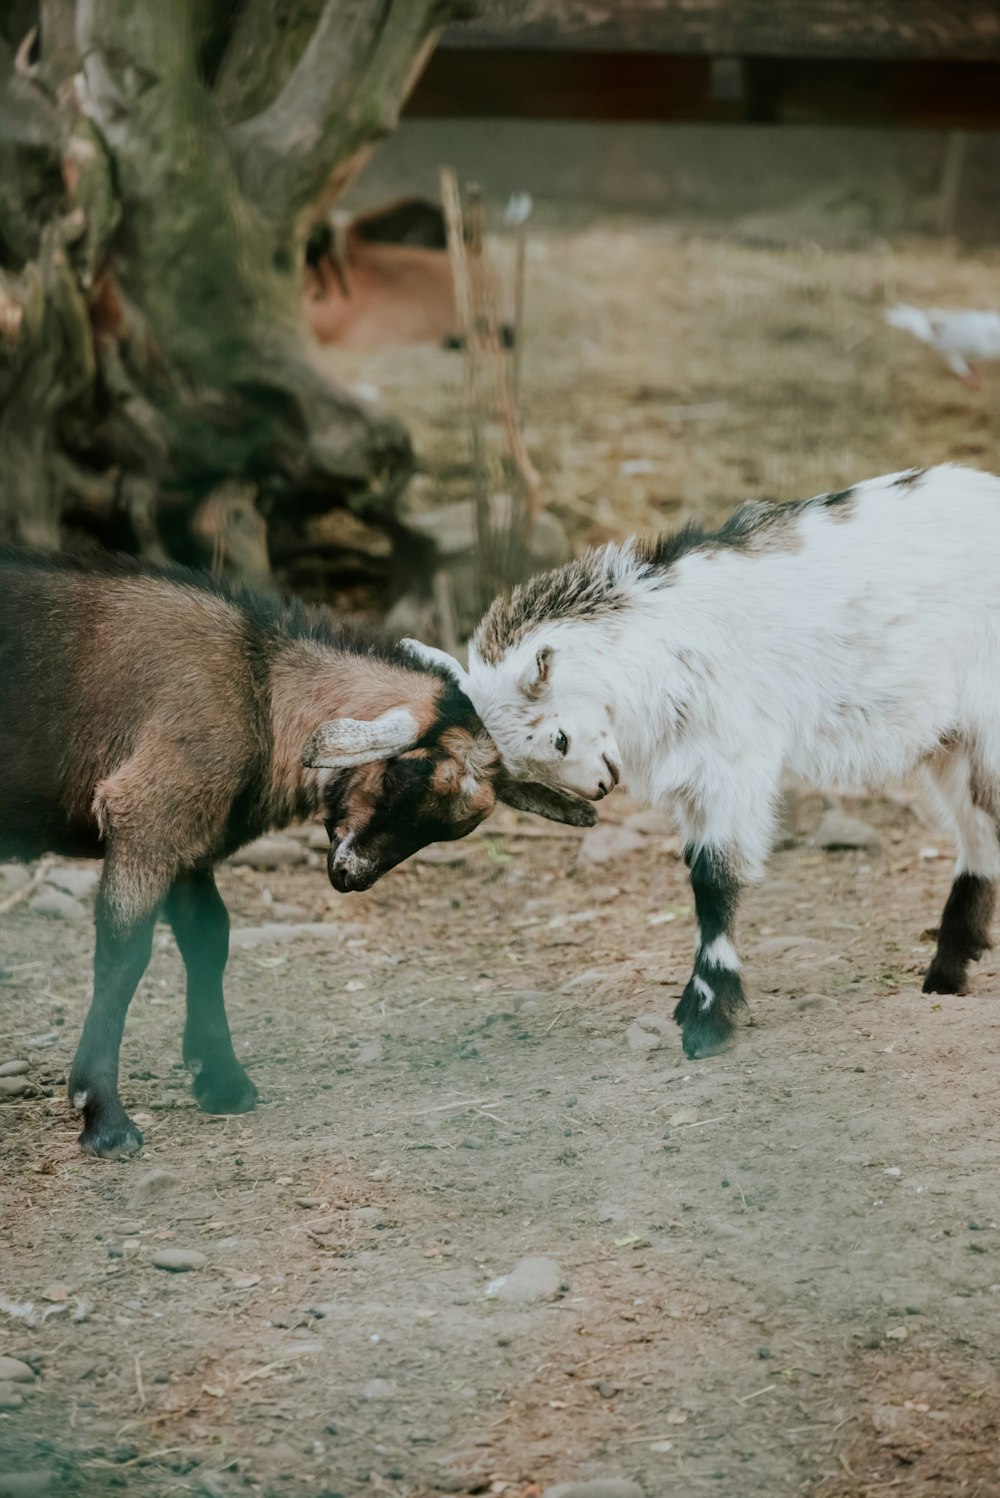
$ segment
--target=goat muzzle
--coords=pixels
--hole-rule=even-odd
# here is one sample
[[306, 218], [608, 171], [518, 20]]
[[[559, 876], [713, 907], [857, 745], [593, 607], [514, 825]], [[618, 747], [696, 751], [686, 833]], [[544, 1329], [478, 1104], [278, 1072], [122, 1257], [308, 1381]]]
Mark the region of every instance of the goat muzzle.
[[378, 868], [369, 860], [357, 854], [347, 840], [339, 843], [332, 843], [327, 857], [328, 875], [332, 886], [339, 892], [343, 893], [364, 891], [371, 887], [385, 870]]

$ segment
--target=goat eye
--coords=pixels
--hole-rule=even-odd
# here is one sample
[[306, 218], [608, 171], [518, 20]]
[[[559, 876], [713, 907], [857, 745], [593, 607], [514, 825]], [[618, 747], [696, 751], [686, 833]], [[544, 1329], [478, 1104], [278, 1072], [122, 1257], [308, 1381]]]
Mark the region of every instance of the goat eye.
[[568, 752], [569, 742], [567, 736], [561, 730], [555, 735], [554, 745], [557, 752], [563, 756]]

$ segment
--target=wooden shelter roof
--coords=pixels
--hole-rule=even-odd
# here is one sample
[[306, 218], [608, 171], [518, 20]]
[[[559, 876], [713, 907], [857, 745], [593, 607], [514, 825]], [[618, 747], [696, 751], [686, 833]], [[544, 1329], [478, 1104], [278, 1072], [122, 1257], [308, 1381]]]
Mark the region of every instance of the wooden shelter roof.
[[489, 0], [477, 19], [448, 27], [442, 43], [446, 47], [537, 50], [893, 60], [1000, 61], [1000, 0]]
[[407, 113], [420, 115], [682, 121], [823, 122], [934, 126], [948, 128], [1000, 128], [1000, 0], [490, 0], [477, 18], [448, 27], [411, 99]]

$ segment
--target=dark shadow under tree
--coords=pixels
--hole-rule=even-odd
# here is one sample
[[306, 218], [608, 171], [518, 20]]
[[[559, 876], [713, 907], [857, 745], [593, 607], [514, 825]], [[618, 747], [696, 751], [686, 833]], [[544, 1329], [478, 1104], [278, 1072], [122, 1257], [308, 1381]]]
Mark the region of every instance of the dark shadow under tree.
[[0, 538], [53, 547], [78, 528], [153, 556], [193, 546], [194, 514], [225, 479], [245, 481], [268, 502], [303, 511], [344, 503], [377, 514], [389, 506], [411, 471], [412, 452], [404, 427], [337, 388], [316, 366], [301, 315], [302, 260], [307, 233], [389, 131], [444, 22], [467, 9], [461, 0], [139, 0], [16, 0], [0, 9]]

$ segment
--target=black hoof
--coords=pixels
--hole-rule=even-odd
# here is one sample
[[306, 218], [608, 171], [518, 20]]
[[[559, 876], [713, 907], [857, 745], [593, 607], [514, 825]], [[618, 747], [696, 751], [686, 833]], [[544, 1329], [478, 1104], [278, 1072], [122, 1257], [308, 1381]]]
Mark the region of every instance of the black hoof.
[[694, 990], [693, 983], [689, 981], [683, 993], [674, 1010], [673, 1017], [676, 1023], [683, 1027], [697, 1016], [699, 1004], [698, 997]]
[[244, 1070], [238, 1067], [225, 1070], [212, 1070], [204, 1067], [193, 1079], [192, 1090], [201, 1110], [211, 1114], [239, 1114], [255, 1110], [258, 1097], [258, 1090]]
[[119, 1116], [99, 1118], [86, 1126], [79, 1136], [79, 1144], [84, 1152], [100, 1158], [111, 1159], [125, 1159], [135, 1154], [142, 1148], [144, 1141], [142, 1133], [123, 1111]]
[[951, 968], [933, 961], [925, 976], [922, 987], [923, 992], [956, 995], [966, 992], [966, 979], [964, 970]]
[[727, 1016], [717, 1011], [701, 1012], [685, 1021], [682, 1033], [682, 1042], [685, 1055], [690, 1059], [704, 1058], [718, 1053], [727, 1048], [733, 1037], [733, 1023]]

